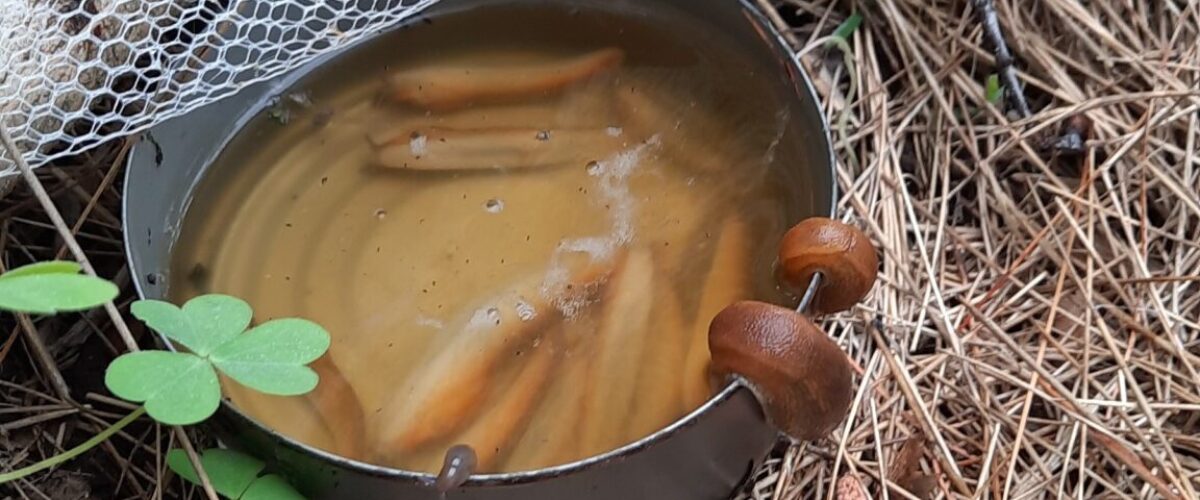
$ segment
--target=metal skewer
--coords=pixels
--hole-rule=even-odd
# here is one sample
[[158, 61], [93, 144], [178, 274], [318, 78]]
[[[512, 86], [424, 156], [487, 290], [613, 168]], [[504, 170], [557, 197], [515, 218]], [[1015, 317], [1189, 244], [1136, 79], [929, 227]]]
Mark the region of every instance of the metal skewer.
[[823, 278], [823, 274], [818, 271], [814, 273], [812, 278], [796, 309], [796, 313], [806, 314], [814, 298]]

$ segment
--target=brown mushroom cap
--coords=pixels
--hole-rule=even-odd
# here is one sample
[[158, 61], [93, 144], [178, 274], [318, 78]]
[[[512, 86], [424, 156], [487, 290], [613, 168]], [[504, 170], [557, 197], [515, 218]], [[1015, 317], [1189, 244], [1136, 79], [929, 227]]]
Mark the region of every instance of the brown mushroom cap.
[[718, 373], [739, 375], [748, 382], [763, 406], [769, 421], [783, 433], [796, 440], [813, 440], [823, 437], [839, 425], [845, 417], [852, 399], [851, 368], [845, 354], [832, 340], [805, 316], [783, 307], [755, 301], [741, 301], [728, 306], [717, 315], [710, 324], [709, 341], [713, 367]]
[[856, 227], [823, 217], [813, 217], [802, 221], [787, 232], [781, 241], [779, 255], [781, 277], [789, 285], [796, 287], [808, 287], [814, 274], [818, 272], [822, 273], [822, 281], [809, 307], [813, 312], [826, 313], [847, 310], [864, 297], [874, 285], [879, 261], [874, 247], [867, 236]]

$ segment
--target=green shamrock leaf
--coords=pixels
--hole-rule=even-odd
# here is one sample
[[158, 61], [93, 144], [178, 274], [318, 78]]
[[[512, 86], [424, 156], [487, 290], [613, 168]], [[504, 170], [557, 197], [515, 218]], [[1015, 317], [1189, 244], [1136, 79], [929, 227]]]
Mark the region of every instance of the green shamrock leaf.
[[77, 274], [82, 270], [82, 266], [78, 263], [73, 261], [46, 261], [34, 263], [10, 270], [0, 275], [0, 279], [41, 274]]
[[112, 283], [99, 278], [78, 274], [80, 267], [78, 263], [62, 261], [50, 261], [23, 266], [0, 275], [0, 309], [36, 314], [51, 314], [62, 311], [76, 311], [88, 309], [101, 305], [115, 298], [119, 292], [118, 288]]
[[[201, 455], [200, 460], [213, 487], [220, 495], [236, 500], [303, 500], [305, 499], [280, 476], [273, 474], [259, 475], [265, 468], [264, 463], [253, 457], [227, 449], [207, 449]], [[201, 484], [195, 471], [185, 452], [180, 449], [174, 449], [168, 452], [167, 465], [182, 478], [197, 485]]]
[[241, 299], [225, 295], [210, 294], [196, 297], [190, 300], [181, 308], [166, 302], [154, 300], [143, 300], [135, 302], [131, 307], [131, 313], [156, 331], [181, 344], [199, 356], [207, 356], [216, 348], [227, 343], [244, 331], [251, 321], [252, 311], [249, 305]]
[[108, 366], [105, 376], [105, 384], [113, 394], [130, 401], [144, 402], [147, 413], [157, 421], [172, 425], [188, 425], [202, 421], [215, 413], [220, 401], [220, 389], [218, 379], [209, 361], [189, 353], [181, 353], [162, 351], [142, 351], [125, 354], [117, 358]]
[[[202, 452], [200, 461], [214, 489], [221, 495], [236, 499], [241, 498], [265, 467], [264, 463], [253, 457], [227, 449], [209, 449]], [[185, 451], [181, 449], [171, 449], [167, 455], [167, 464], [176, 474], [199, 486], [200, 480]]]
[[210, 359], [222, 372], [242, 384], [264, 393], [279, 395], [299, 395], [311, 391], [318, 382], [318, 375], [305, 365], [317, 359], [328, 349], [330, 342], [328, 333], [316, 323], [298, 318], [286, 318], [269, 321], [230, 341], [212, 353]]
[[316, 323], [298, 318], [286, 318], [269, 321], [246, 332], [253, 314], [251, 307], [242, 300], [226, 295], [212, 294], [192, 298], [180, 308], [164, 301], [146, 300], [135, 302], [131, 308], [132, 313], [156, 331], [186, 347], [190, 352], [173, 352], [151, 351], [121, 356], [109, 366], [105, 380], [110, 390], [118, 396], [132, 401], [145, 402], [147, 413], [158, 421], [169, 424], [189, 424], [204, 420], [215, 412], [220, 402], [220, 388], [216, 374], [218, 370], [245, 386], [268, 394], [281, 395], [301, 395], [314, 389], [319, 380], [318, 374], [305, 365], [324, 355], [330, 344], [329, 334]]

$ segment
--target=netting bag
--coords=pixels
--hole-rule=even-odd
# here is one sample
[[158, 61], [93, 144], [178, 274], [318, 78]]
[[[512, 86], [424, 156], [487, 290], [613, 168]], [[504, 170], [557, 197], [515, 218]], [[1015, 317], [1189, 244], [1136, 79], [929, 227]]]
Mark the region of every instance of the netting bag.
[[[275, 76], [410, 17], [439, 0], [0, 0], [0, 123], [6, 127], [31, 165], [37, 166], [54, 159], [82, 151], [109, 139], [143, 130], [159, 122], [230, 95], [246, 85]], [[0, 154], [0, 176], [12, 175], [15, 166], [7, 154]]]

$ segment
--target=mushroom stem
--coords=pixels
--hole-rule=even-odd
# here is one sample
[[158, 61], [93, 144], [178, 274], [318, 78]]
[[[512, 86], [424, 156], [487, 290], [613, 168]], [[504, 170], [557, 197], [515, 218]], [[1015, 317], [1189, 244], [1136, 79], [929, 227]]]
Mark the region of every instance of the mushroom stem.
[[551, 373], [560, 358], [556, 343], [552, 337], [562, 332], [551, 331], [538, 346], [530, 347], [529, 357], [519, 369], [519, 373], [505, 391], [501, 391], [492, 408], [466, 430], [459, 441], [477, 450], [477, 471], [490, 472], [511, 450], [511, 444], [520, 438], [530, 419], [531, 411], [542, 397]]
[[413, 132], [431, 128], [458, 129], [522, 129], [545, 130], [568, 129], [604, 129], [614, 124], [613, 97], [610, 85], [597, 81], [570, 90], [557, 99], [533, 102], [517, 102], [484, 107], [474, 107], [449, 113], [429, 114], [421, 112], [389, 112], [385, 122], [371, 124], [365, 134], [367, 140], [372, 146], [381, 147], [389, 143], [406, 144], [411, 138]]
[[725, 306], [746, 296], [749, 286], [744, 266], [748, 263], [747, 232], [744, 222], [735, 215], [726, 219], [717, 241], [708, 275], [703, 286], [693, 326], [683, 373], [683, 389], [685, 410], [694, 409], [712, 396], [712, 385], [709, 369], [710, 359], [708, 336], [709, 323]]
[[[471, 315], [459, 329], [460, 333], [442, 350], [419, 370], [407, 390], [399, 393], [384, 411], [396, 417], [385, 420], [381, 435], [384, 445], [393, 453], [409, 452], [456, 432], [477, 415], [491, 387], [487, 382], [507, 356], [535, 335], [561, 319], [559, 311], [551, 305], [541, 291], [542, 279], [540, 275], [531, 280]], [[588, 286], [599, 281], [609, 270], [607, 263], [589, 261], [571, 271], [568, 286], [581, 293], [595, 293], [599, 287]]]
[[546, 405], [539, 409], [529, 429], [513, 449], [505, 464], [505, 470], [531, 470], [565, 463], [578, 458], [578, 432], [583, 422], [585, 392], [590, 365], [588, 357], [577, 354], [588, 350], [577, 344], [571, 348], [573, 352], [564, 355], [561, 363], [565, 366], [555, 377]]
[[[701, 186], [689, 186], [685, 188], [666, 190], [645, 201], [642, 209], [644, 213], [657, 215], [650, 217], [644, 217], [639, 221], [638, 234], [646, 237], [644, 243], [654, 247], [655, 266], [662, 276], [678, 276], [701, 271], [694, 261], [694, 256], [702, 253], [693, 243], [698, 237], [704, 222], [713, 220], [712, 214], [721, 206], [720, 194]], [[654, 171], [665, 166], [661, 157], [655, 163], [644, 164], [643, 171]], [[681, 344], [678, 348], [687, 349]]]
[[652, 311], [652, 302], [654, 270], [651, 252], [645, 248], [637, 248], [628, 253], [613, 275], [602, 303], [601, 322], [597, 334], [597, 342], [586, 392], [584, 416], [585, 420], [580, 437], [584, 452], [590, 454], [603, 452], [621, 437], [619, 431], [627, 420], [633, 402], [634, 388], [637, 381], [637, 364], [640, 360]]
[[375, 162], [384, 167], [406, 170], [480, 170], [509, 168], [513, 169], [540, 167], [573, 163], [582, 166], [591, 160], [605, 157], [620, 149], [623, 141], [608, 134], [603, 129], [575, 129], [541, 130], [529, 128], [457, 129], [431, 127], [413, 130], [403, 137], [393, 137], [376, 152]]
[[639, 439], [662, 427], [677, 417], [682, 406], [679, 376], [686, 358], [688, 335], [679, 298], [669, 287], [659, 286], [657, 293], [661, 297], [655, 309], [655, 327], [646, 334], [658, 337], [647, 341], [648, 345], [640, 363], [640, 371], [636, 389], [635, 409], [632, 413], [632, 420], [627, 427], [626, 438], [630, 441]]
[[394, 100], [433, 110], [448, 110], [483, 101], [497, 101], [522, 99], [550, 94], [617, 67], [625, 57], [620, 49], [609, 48], [592, 52], [566, 60], [522, 66], [490, 67], [434, 66], [406, 71], [389, 77], [387, 81], [387, 95]]
[[361, 404], [355, 390], [345, 378], [330, 356], [326, 354], [309, 365], [318, 374], [320, 382], [314, 390], [306, 396], [315, 408], [333, 439], [336, 453], [345, 457], [358, 459], [365, 457], [366, 447], [364, 424], [365, 420]]

